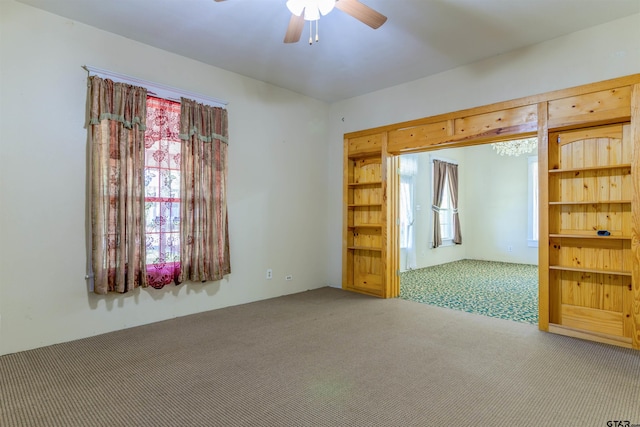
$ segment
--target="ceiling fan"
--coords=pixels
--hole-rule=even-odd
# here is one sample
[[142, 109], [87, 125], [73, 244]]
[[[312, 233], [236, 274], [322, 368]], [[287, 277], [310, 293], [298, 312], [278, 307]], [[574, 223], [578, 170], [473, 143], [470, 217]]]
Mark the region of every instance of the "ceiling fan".
[[[386, 22], [387, 17], [362, 3], [358, 0], [287, 0], [287, 7], [291, 12], [291, 17], [285, 34], [284, 43], [295, 43], [299, 41], [303, 30], [305, 21], [316, 22], [316, 41], [318, 41], [317, 22], [321, 15], [327, 15], [334, 7], [344, 12], [374, 29], [376, 29]], [[312, 44], [312, 39], [310, 34], [309, 44]], [[218, 2], [227, 0], [214, 0]]]

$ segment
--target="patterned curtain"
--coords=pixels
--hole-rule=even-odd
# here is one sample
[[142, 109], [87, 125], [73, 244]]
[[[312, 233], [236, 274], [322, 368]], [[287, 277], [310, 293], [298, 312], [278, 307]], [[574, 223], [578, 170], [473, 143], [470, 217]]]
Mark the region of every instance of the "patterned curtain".
[[218, 281], [231, 272], [230, 266], [226, 192], [228, 135], [227, 112], [224, 108], [206, 106], [189, 99], [181, 98], [181, 109], [180, 138], [182, 140], [181, 159], [181, 234], [182, 238], [180, 282], [185, 280], [196, 281]]
[[433, 214], [433, 242], [432, 247], [436, 248], [442, 245], [440, 218], [440, 214], [439, 213], [443, 198], [443, 193], [445, 185], [446, 167], [446, 163], [439, 160], [433, 160], [433, 202], [432, 206]]
[[143, 223], [144, 203], [143, 191], [144, 187], [144, 138], [147, 89], [92, 76], [89, 80], [89, 129], [91, 152], [91, 216], [92, 238], [92, 261], [94, 292], [102, 294], [112, 291], [124, 293], [140, 286], [146, 286], [145, 261], [145, 247]]
[[458, 244], [462, 244], [462, 240], [460, 222], [458, 212], [458, 165], [447, 163], [446, 168], [447, 178], [448, 176], [449, 189], [451, 197], [451, 202], [453, 213], [453, 226], [454, 232], [453, 243]]

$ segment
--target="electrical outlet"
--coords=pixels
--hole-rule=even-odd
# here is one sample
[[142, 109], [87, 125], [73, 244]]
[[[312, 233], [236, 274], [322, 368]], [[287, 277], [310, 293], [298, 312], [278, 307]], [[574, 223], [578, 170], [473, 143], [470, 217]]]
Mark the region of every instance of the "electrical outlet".
[[271, 268], [269, 268], [268, 270], [267, 268], [266, 274], [266, 278], [267, 280], [271, 280], [273, 277], [273, 272]]
[[293, 279], [292, 275], [287, 275], [285, 278], [286, 281], [291, 281]]

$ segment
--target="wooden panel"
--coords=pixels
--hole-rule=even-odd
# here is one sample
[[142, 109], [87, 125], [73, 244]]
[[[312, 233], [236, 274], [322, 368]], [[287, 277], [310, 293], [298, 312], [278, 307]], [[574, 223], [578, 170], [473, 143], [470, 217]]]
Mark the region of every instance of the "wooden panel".
[[454, 135], [467, 137], [484, 135], [498, 129], [506, 129], [524, 126], [522, 125], [533, 124], [537, 129], [537, 105], [530, 105], [521, 107], [481, 114], [459, 118], [454, 120]]
[[634, 322], [634, 307], [636, 303], [634, 300], [633, 281], [633, 277], [627, 280], [623, 285], [623, 299], [622, 301], [623, 309], [622, 313], [623, 317], [623, 335], [626, 337], [633, 338], [634, 334], [635, 327]]
[[353, 246], [361, 247], [382, 248], [382, 236], [381, 229], [369, 228], [360, 228], [353, 230]]
[[379, 182], [382, 180], [381, 173], [381, 161], [379, 156], [375, 157], [369, 157], [361, 158], [352, 161], [354, 165], [353, 168], [353, 176], [351, 182], [356, 183]]
[[623, 273], [623, 272], [630, 273], [632, 268], [631, 243], [629, 240], [612, 239], [594, 239], [558, 238], [552, 237], [550, 241], [549, 259], [551, 264], [555, 266], [572, 267], [578, 269], [596, 270]]
[[[399, 278], [396, 273], [399, 262], [399, 250], [400, 245], [398, 233], [399, 226], [395, 220], [387, 221], [385, 230], [386, 234], [385, 238], [386, 244], [385, 285], [386, 285], [385, 294], [386, 298], [394, 298], [399, 296], [400, 287]], [[388, 215], [387, 218], [393, 219], [399, 217], [398, 206], [399, 174], [393, 172], [399, 169], [399, 157], [395, 157], [389, 156], [387, 159], [388, 163], [387, 176], [387, 191], [389, 196], [387, 206]]]
[[352, 288], [354, 281], [354, 262], [353, 264], [354, 256], [354, 251], [346, 249], [346, 244], [342, 247], [345, 247], [345, 250], [343, 252], [343, 267], [342, 274], [343, 272], [342, 283], [342, 287], [346, 289], [347, 288]]
[[379, 185], [370, 188], [366, 187], [361, 187], [352, 189], [353, 193], [353, 204], [382, 204], [382, 190]]
[[539, 280], [538, 299], [538, 329], [548, 332], [550, 322], [559, 323], [559, 306], [553, 306], [553, 303], [559, 304], [559, 298], [553, 295], [558, 289], [555, 279], [558, 272], [549, 272], [549, 250], [548, 239], [550, 227], [555, 227], [555, 223], [550, 219], [549, 208], [550, 193], [548, 175], [544, 172], [550, 169], [550, 159], [557, 156], [557, 144], [549, 145], [549, 135], [547, 125], [547, 117], [548, 107], [547, 102], [541, 102], [538, 106], [538, 154], [539, 222], [538, 273]]
[[555, 128], [574, 127], [579, 125], [611, 122], [628, 120], [630, 116], [630, 107], [631, 91], [629, 86], [591, 93], [555, 100], [549, 102], [549, 129]]
[[631, 237], [631, 231], [630, 227], [631, 219], [631, 203], [589, 203], [587, 204], [572, 204], [554, 205], [550, 207], [550, 212], [556, 219], [549, 231], [553, 234], [576, 234], [596, 237], [598, 230], [606, 230], [610, 232], [611, 236], [618, 237]]
[[359, 206], [351, 208], [353, 212], [353, 220], [352, 225], [357, 226], [357, 225], [378, 224], [383, 224], [382, 213], [381, 206]]
[[589, 281], [574, 280], [572, 276], [579, 274], [583, 279], [587, 274], [587, 278], [590, 279], [587, 273], [566, 272], [562, 271], [560, 282], [561, 294], [561, 302], [563, 305], [568, 304], [582, 307], [586, 307], [600, 309], [599, 302], [599, 284]]
[[397, 176], [398, 159], [394, 160], [389, 154], [388, 149], [389, 139], [387, 134], [384, 134], [383, 139], [381, 155], [381, 174], [383, 179], [382, 188], [382, 220], [385, 226], [382, 229], [382, 250], [381, 259], [383, 276], [382, 289], [382, 298], [394, 298], [398, 296], [394, 289], [399, 288], [398, 278], [393, 274], [394, 268], [397, 264], [397, 260], [395, 252], [400, 249], [391, 247], [395, 242], [393, 230], [390, 230], [389, 219], [395, 220], [393, 203], [395, 199], [389, 197], [389, 193], [393, 194], [395, 190], [390, 187], [393, 180], [392, 176]]
[[622, 128], [621, 124], [616, 126], [609, 126], [595, 127], [584, 129], [580, 129], [573, 131], [563, 132], [559, 134], [558, 144], [563, 145], [580, 140], [604, 138], [611, 138], [622, 139]]
[[614, 201], [631, 200], [632, 179], [630, 166], [623, 166], [604, 170], [595, 169], [575, 170], [559, 173], [555, 173], [550, 179], [550, 191], [554, 198], [549, 201], [554, 202], [560, 201], [569, 202], [589, 202], [587, 203]]
[[347, 147], [349, 156], [359, 156], [371, 154], [376, 154], [381, 152], [382, 142], [382, 134], [376, 134], [353, 138], [348, 139]]
[[613, 312], [583, 307], [579, 307], [570, 305], [562, 305], [562, 325], [572, 328], [606, 334], [616, 336], [623, 336], [623, 330], [622, 313]]
[[361, 290], [373, 294], [377, 296], [382, 296], [382, 275], [357, 272], [354, 282], [354, 289]]
[[[591, 273], [568, 271], [563, 271], [560, 273], [561, 303], [564, 305], [570, 305], [608, 311], [613, 311], [619, 313], [623, 313], [623, 295], [630, 283], [630, 276], [625, 276]], [[562, 324], [565, 324], [563, 317]]]
[[354, 163], [348, 158], [348, 139], [344, 137], [343, 144], [343, 190], [342, 213], [342, 287], [347, 288], [353, 285], [354, 272], [353, 271], [353, 252], [348, 250], [350, 233], [347, 226], [353, 225], [354, 218], [353, 215], [353, 210], [348, 207], [352, 199], [352, 190], [350, 190], [349, 185], [353, 180], [353, 171]]
[[565, 336], [598, 342], [610, 345], [614, 345], [628, 348], [632, 348], [632, 344], [630, 338], [616, 336], [571, 328], [556, 324], [549, 325], [549, 332]]
[[541, 304], [548, 307], [548, 312], [546, 312], [545, 317], [547, 317], [547, 328], [543, 329], [540, 325], [540, 320], [539, 323], [539, 329], [548, 330], [549, 323], [557, 324], [561, 324], [561, 292], [562, 288], [561, 283], [561, 279], [562, 271], [553, 270], [549, 270], [548, 291], [548, 298], [543, 299], [539, 296], [539, 306]]
[[378, 296], [382, 296], [382, 274], [381, 252], [377, 251], [359, 250], [355, 250], [353, 256], [354, 279], [352, 285], [354, 289], [367, 292]]
[[[352, 138], [368, 136], [374, 133], [378, 133], [391, 132], [397, 130], [466, 117], [527, 106], [535, 105], [552, 101], [565, 99], [591, 93], [601, 92], [628, 86], [632, 86], [640, 82], [640, 74], [633, 74], [627, 76], [545, 93], [496, 103], [438, 115], [420, 118], [413, 120], [395, 123], [370, 129], [361, 130], [345, 134], [345, 138]], [[415, 147], [418, 152], [420, 147]], [[537, 130], [533, 128], [533, 133]]]
[[419, 126], [396, 130], [389, 132], [389, 151], [398, 153], [410, 151], [414, 149], [441, 143], [448, 140], [453, 134], [453, 121], [443, 121], [436, 123], [432, 123]]
[[633, 85], [633, 92], [631, 108], [631, 125], [627, 133], [629, 136], [627, 148], [623, 148], [623, 152], [632, 152], [632, 177], [631, 182], [633, 183], [632, 196], [632, 246], [631, 248], [633, 260], [632, 265], [632, 282], [633, 294], [631, 306], [632, 316], [631, 324], [632, 342], [633, 348], [640, 350], [640, 84]]

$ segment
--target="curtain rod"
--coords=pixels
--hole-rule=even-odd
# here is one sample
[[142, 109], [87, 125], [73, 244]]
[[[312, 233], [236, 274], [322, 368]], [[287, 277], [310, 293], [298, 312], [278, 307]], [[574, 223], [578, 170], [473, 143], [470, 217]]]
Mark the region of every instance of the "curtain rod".
[[94, 75], [103, 78], [107, 78], [113, 81], [123, 83], [132, 84], [145, 87], [150, 95], [161, 98], [179, 102], [181, 97], [189, 98], [201, 103], [217, 107], [225, 108], [229, 102], [220, 99], [209, 97], [160, 84], [99, 68], [83, 64], [82, 68], [86, 70], [90, 77]]

